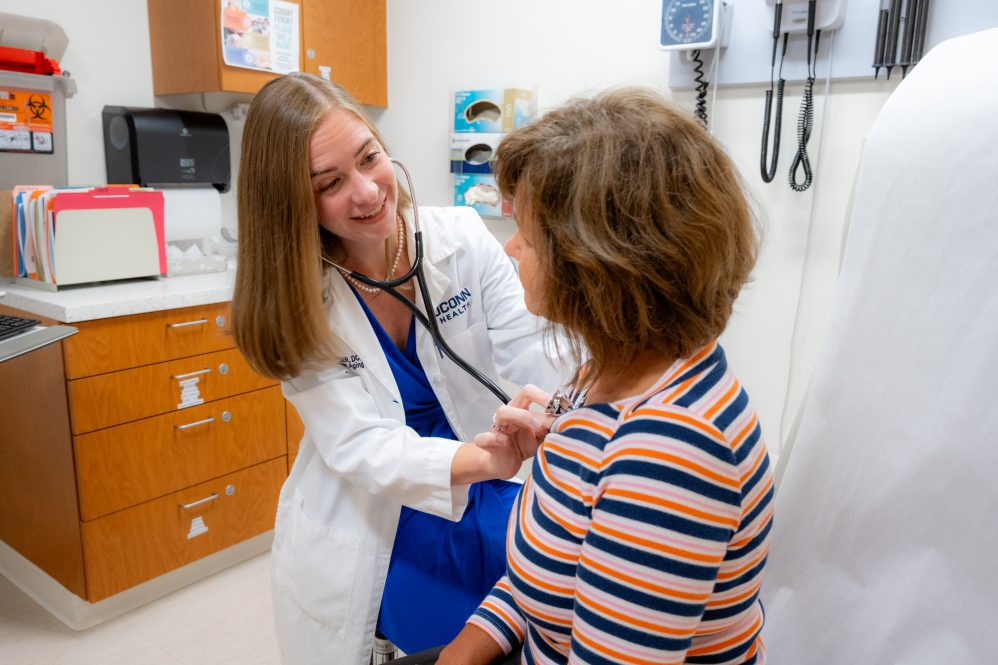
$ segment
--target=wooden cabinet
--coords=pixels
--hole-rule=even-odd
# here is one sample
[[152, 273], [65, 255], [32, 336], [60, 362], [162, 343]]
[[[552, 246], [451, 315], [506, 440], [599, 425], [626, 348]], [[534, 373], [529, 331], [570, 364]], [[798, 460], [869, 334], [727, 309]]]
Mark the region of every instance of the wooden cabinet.
[[303, 71], [322, 75], [321, 67], [328, 67], [330, 79], [344, 86], [360, 103], [375, 106], [387, 106], [386, 11], [386, 0], [302, 0], [303, 21], [302, 25]]
[[286, 403], [276, 382], [252, 372], [228, 333], [228, 307], [225, 303], [76, 323], [80, 334], [0, 365], [0, 401], [4, 410], [0, 457], [0, 538], [74, 593], [93, 603], [273, 528], [278, 493], [288, 471]]
[[[147, 0], [153, 73], [154, 95], [164, 95], [212, 92], [256, 93], [267, 81], [276, 77], [274, 73], [226, 65], [222, 55], [222, 3], [235, 2], [238, 6], [239, 0]], [[364, 105], [387, 106], [386, 0], [288, 0], [300, 6], [300, 68], [304, 71], [327, 76], [345, 87]]]

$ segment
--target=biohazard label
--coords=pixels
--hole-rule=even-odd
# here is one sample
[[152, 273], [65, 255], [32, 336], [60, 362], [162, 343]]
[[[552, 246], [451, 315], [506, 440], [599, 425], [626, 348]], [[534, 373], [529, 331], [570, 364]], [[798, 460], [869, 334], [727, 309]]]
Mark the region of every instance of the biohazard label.
[[0, 88], [0, 151], [15, 152], [53, 153], [53, 114], [51, 94], [35, 91]]

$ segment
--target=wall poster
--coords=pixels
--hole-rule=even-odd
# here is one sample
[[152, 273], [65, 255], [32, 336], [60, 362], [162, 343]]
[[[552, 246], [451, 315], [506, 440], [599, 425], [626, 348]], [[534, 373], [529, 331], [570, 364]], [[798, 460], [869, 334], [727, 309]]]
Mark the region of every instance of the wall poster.
[[273, 72], [281, 74], [299, 70], [299, 45], [300, 5], [282, 0], [223, 0], [221, 7], [222, 45], [223, 60], [226, 65]]

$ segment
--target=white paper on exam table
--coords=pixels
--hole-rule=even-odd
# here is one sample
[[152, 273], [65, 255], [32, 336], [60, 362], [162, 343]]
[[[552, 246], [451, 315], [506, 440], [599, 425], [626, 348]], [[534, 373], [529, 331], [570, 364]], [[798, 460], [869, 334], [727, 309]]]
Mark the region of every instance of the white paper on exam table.
[[866, 144], [833, 318], [815, 374], [796, 443], [777, 495], [772, 546], [762, 593], [767, 615], [763, 636], [772, 663], [871, 663], [955, 665], [995, 662], [998, 646], [995, 556], [998, 552], [998, 483], [994, 480], [998, 462], [998, 215], [998, 151], [981, 147], [998, 145], [998, 29], [942, 43], [928, 54], [886, 102]]

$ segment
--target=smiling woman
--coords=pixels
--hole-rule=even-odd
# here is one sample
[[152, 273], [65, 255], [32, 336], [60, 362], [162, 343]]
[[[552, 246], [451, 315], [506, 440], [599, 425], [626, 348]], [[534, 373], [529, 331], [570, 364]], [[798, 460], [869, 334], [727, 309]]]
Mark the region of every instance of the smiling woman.
[[[413, 315], [398, 301], [348, 275], [353, 271], [381, 281], [407, 272], [414, 253], [414, 209], [377, 130], [347, 93], [334, 84], [308, 74], [289, 74], [266, 85], [251, 103], [244, 131], [238, 196], [240, 241], [232, 329], [242, 351], [259, 372], [282, 380], [284, 392], [306, 427], [298, 455], [280, 497], [273, 549], [273, 592], [278, 639], [285, 663], [367, 663], [376, 629], [409, 653], [450, 640], [504, 571], [505, 525], [519, 483], [509, 482], [531, 450], [505, 444], [488, 430], [499, 401], [441, 354], [429, 333], [413, 324]], [[444, 341], [491, 379], [556, 387], [564, 376], [545, 355], [538, 319], [527, 311], [513, 266], [471, 208], [420, 208], [427, 315], [435, 318]]]
[[[366, 124], [348, 110], [334, 109], [325, 116], [313, 135], [310, 148], [310, 167], [319, 225], [339, 239], [342, 254], [349, 258], [351, 269], [367, 274], [379, 274], [383, 266], [377, 265], [382, 259], [382, 245], [393, 241], [401, 224], [396, 215], [397, 183], [394, 169], [383, 148]], [[401, 251], [402, 244], [396, 243], [396, 251]], [[394, 275], [389, 273], [386, 280]]]

